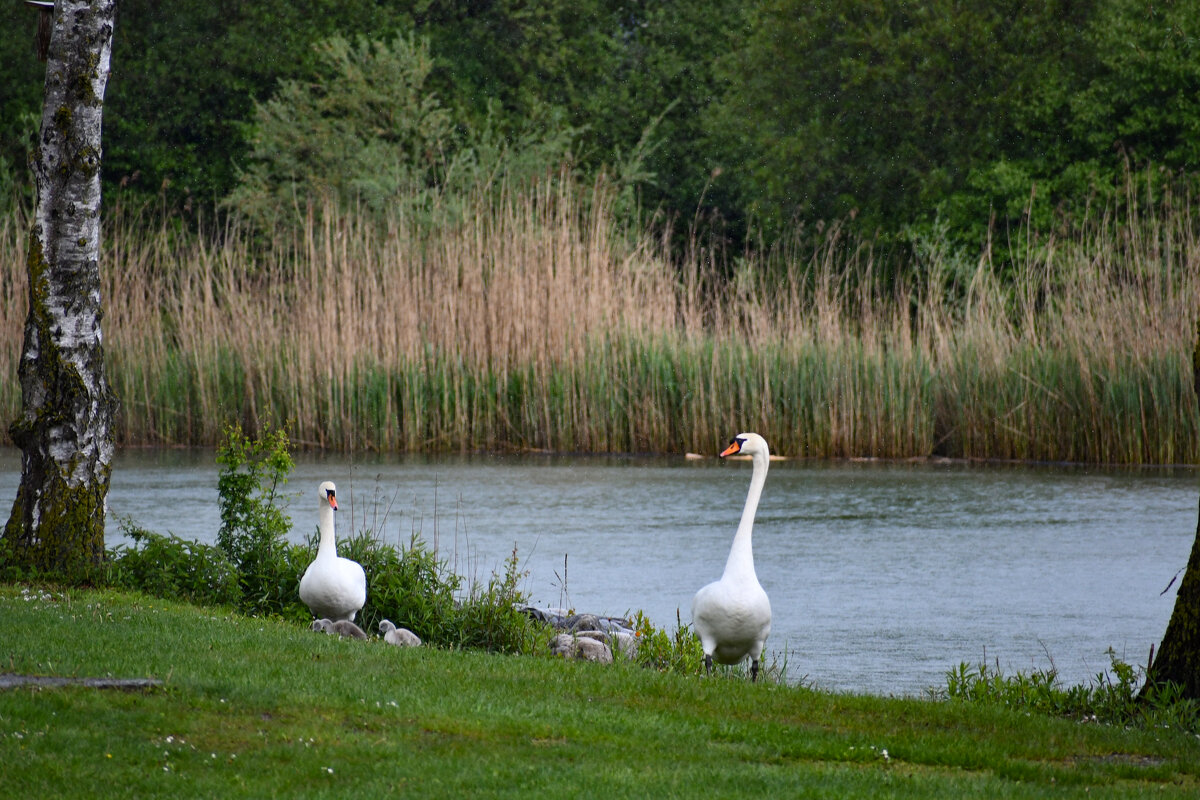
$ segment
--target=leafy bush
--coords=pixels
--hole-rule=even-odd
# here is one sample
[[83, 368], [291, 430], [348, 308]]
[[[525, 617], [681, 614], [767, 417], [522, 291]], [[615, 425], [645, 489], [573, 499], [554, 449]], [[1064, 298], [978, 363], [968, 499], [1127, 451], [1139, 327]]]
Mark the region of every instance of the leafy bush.
[[519, 571], [516, 547], [505, 561], [505, 568], [502, 574], [493, 573], [486, 586], [475, 585], [468, 596], [457, 609], [456, 618], [457, 646], [482, 648], [492, 651], [529, 654], [543, 649], [550, 632], [549, 626], [532, 620], [517, 608], [529, 599], [517, 586], [527, 573]]
[[[108, 570], [112, 583], [156, 595], [209, 604], [234, 604], [244, 613], [308, 620], [311, 614], [298, 597], [298, 580], [314, 557], [319, 542], [315, 532], [304, 546], [285, 542], [291, 521], [279, 506], [280, 490], [293, 466], [285, 432], [268, 430], [258, 438], [247, 438], [240, 426], [230, 425], [218, 450], [218, 488], [222, 523], [216, 547], [149, 532], [123, 521], [123, 531], [141, 547], [114, 549]], [[368, 598], [355, 620], [365, 631], [376, 631], [384, 618], [413, 631], [431, 646], [480, 648], [507, 653], [534, 653], [544, 643], [548, 629], [516, 610], [527, 599], [517, 586], [524, 574], [519, 571], [516, 551], [506, 560], [503, 574], [493, 574], [486, 585], [476, 585], [460, 600], [462, 581], [414, 534], [406, 549], [384, 544], [368, 530], [339, 541], [339, 554], [362, 564], [367, 577]]]
[[221, 466], [218, 479], [218, 488], [221, 523], [217, 539], [218, 545], [237, 569], [241, 591], [239, 606], [244, 612], [299, 617], [303, 609], [298, 598], [298, 580], [309, 560], [306, 548], [288, 545], [284, 538], [291, 528], [290, 519], [279, 505], [281, 491], [293, 467], [287, 434], [282, 430], [268, 430], [253, 440], [244, 434], [240, 425], [229, 425], [217, 450], [216, 460]]
[[473, 586], [465, 598], [458, 599], [463, 581], [445, 566], [420, 538], [414, 535], [405, 549], [379, 542], [371, 532], [361, 532], [338, 543], [339, 554], [361, 563], [367, 576], [368, 600], [357, 619], [363, 630], [374, 631], [383, 618], [415, 632], [427, 644], [446, 647], [479, 648], [506, 653], [533, 653], [543, 638], [544, 628], [515, 609], [527, 599], [517, 586], [522, 574], [518, 572], [515, 550], [507, 561], [503, 575], [493, 575], [486, 586]]
[[173, 535], [162, 535], [138, 527], [128, 518], [120, 521], [121, 532], [134, 541], [135, 547], [118, 546], [109, 553], [108, 578], [113, 585], [138, 590], [157, 597], [185, 600], [200, 605], [234, 605], [241, 599], [237, 570], [221, 549], [207, 544], [185, 540]]
[[358, 624], [365, 630], [376, 630], [380, 621], [385, 618], [416, 633], [423, 641], [432, 644], [446, 644], [453, 638], [449, 631], [455, 612], [454, 595], [460, 585], [456, 575], [446, 573], [433, 552], [415, 535], [408, 547], [403, 549], [379, 542], [371, 532], [362, 532], [338, 542], [339, 555], [362, 564], [367, 577], [367, 603], [357, 617]]
[[704, 668], [704, 653], [699, 639], [689, 626], [683, 624], [677, 615], [677, 626], [672, 634], [663, 629], [655, 628], [642, 612], [638, 610], [634, 619], [636, 634], [638, 638], [638, 650], [637, 661], [645, 666], [664, 672], [676, 672], [684, 674], [700, 674]]
[[1098, 674], [1089, 686], [1061, 687], [1055, 668], [1005, 676], [998, 666], [993, 670], [984, 661], [976, 668], [964, 663], [946, 673], [947, 685], [946, 696], [953, 700], [990, 704], [1095, 722], [1151, 728], [1167, 727], [1200, 733], [1200, 702], [1185, 698], [1176, 684], [1149, 687], [1139, 696], [1139, 687], [1144, 677], [1144, 671], [1123, 661], [1110, 649], [1110, 670]]

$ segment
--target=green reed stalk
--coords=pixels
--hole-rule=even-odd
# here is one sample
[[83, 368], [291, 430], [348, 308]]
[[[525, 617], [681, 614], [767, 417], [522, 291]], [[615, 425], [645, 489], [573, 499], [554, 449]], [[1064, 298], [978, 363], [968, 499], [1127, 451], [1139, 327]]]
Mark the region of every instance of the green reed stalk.
[[[620, 229], [612, 214], [608, 186], [579, 187], [564, 179], [523, 191], [478, 197], [468, 219], [418, 227], [402, 217], [378, 223], [362, 214], [312, 208], [304, 224], [265, 243], [235, 226], [197, 236], [117, 209], [106, 228], [104, 321], [110, 379], [123, 403], [117, 433], [124, 444], [215, 444], [226, 422], [239, 421], [252, 433], [262, 420], [287, 425], [294, 441], [314, 447], [394, 451], [540, 449], [595, 452], [713, 452], [731, 433], [756, 428], [783, 454], [812, 457], [959, 457], [1127, 463], [1180, 463], [1197, 459], [1197, 413], [1188, 358], [1200, 292], [1200, 246], [1190, 201], [1167, 194], [1146, 200], [1134, 185], [1123, 211], [1103, 210], [1029, 246], [1025, 259], [1002, 281], [985, 253], [972, 267], [938, 241], [923, 248], [918, 280], [885, 282], [870, 241], [853, 240], [838, 225], [743, 262], [729, 274], [713, 266], [721, 259], [694, 241], [682, 263], [670, 258], [663, 237]], [[16, 362], [24, 319], [26, 220], [0, 220], [0, 276], [12, 300], [0, 306], [0, 414], [11, 420], [19, 410]]]

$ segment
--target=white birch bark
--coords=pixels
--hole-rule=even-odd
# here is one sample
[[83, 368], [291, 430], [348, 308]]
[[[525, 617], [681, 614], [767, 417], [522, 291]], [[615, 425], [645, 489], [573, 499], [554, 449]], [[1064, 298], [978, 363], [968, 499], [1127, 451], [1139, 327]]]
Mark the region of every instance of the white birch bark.
[[29, 306], [19, 371], [23, 402], [21, 415], [9, 429], [22, 452], [22, 478], [4, 534], [0, 558], [37, 571], [75, 576], [103, 559], [105, 506], [113, 454], [112, 423], [115, 401], [105, 378], [100, 320], [102, 313], [100, 289], [101, 131], [103, 99], [109, 73], [115, 0], [56, 0], [48, 58], [41, 129], [32, 162], [38, 197], [29, 250]]

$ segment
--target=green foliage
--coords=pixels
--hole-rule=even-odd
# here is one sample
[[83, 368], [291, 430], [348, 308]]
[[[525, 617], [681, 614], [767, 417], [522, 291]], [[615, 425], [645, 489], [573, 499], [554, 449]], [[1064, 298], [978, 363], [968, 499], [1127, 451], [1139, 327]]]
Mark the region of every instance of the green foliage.
[[36, 140], [42, 109], [42, 95], [45, 78], [45, 65], [36, 58], [34, 46], [39, 10], [24, 3], [0, 3], [0, 213], [9, 213], [11, 203], [17, 195], [27, 202], [33, 197], [33, 177], [27, 166], [30, 149]]
[[921, 218], [949, 191], [960, 186], [977, 160], [1006, 152], [1010, 118], [1035, 80], [1060, 81], [1064, 58], [1072, 54], [1074, 41], [1063, 34], [1071, 20], [1054, 4], [944, 0], [920, 4], [893, 4], [859, 0], [814, 4], [790, 0], [771, 0], [751, 10], [749, 30], [722, 61], [721, 74], [730, 90], [712, 112], [712, 127], [722, 139], [726, 158], [740, 166], [729, 175], [738, 187], [741, 205], [769, 231], [780, 231], [794, 218], [839, 219], [857, 215], [863, 225], [895, 227]]
[[1110, 649], [1110, 670], [1098, 674], [1089, 686], [1062, 687], [1054, 669], [1004, 675], [998, 666], [992, 670], [984, 661], [976, 668], [964, 663], [947, 672], [947, 696], [952, 700], [1002, 706], [1006, 708], [1072, 718], [1080, 721], [1149, 728], [1167, 728], [1200, 734], [1200, 701], [1185, 698], [1177, 685], [1172, 683], [1150, 687], [1139, 697], [1139, 688], [1144, 678], [1143, 670], [1122, 660]]
[[[981, 245], [995, 216], [996, 231], [1018, 230], [1029, 212], [1037, 225], [1112, 198], [1127, 160], [1137, 169], [1153, 163], [1172, 173], [1193, 167], [1200, 156], [1200, 20], [1191, 2], [959, 0], [890, 4], [872, 0], [732, 2], [728, 0], [555, 0], [448, 4], [411, 0], [380, 5], [372, 0], [183, 4], [126, 0], [114, 36], [114, 68], [106, 96], [105, 192], [161, 199], [167, 212], [212, 207], [235, 192], [232, 207], [260, 216], [304, 208], [308, 195], [329, 192], [374, 208], [421, 209], [452, 200], [462, 185], [565, 161], [589, 182], [602, 173], [629, 181], [620, 208], [631, 216], [643, 209], [732, 237], [770, 244], [798, 222], [853, 218], [864, 231], [892, 233], [941, 219], [957, 244]], [[0, 14], [0, 182], [28, 196], [25, 161], [30, 125], [38, 116], [44, 68], [30, 53], [36, 12], [12, 2]]]
[[699, 638], [678, 619], [674, 633], [655, 627], [640, 609], [634, 616], [634, 625], [638, 643], [636, 662], [660, 672], [671, 672], [685, 674], [701, 674], [704, 669], [704, 653]]
[[428, 41], [410, 33], [386, 42], [359, 36], [353, 42], [338, 35], [315, 44], [319, 64], [312, 80], [283, 80], [272, 98], [255, 106], [250, 163], [226, 203], [265, 228], [282, 221], [296, 222], [312, 202], [330, 201], [345, 208], [359, 205], [381, 216], [388, 213], [429, 223], [433, 209], [439, 209], [438, 219], [458, 219], [460, 205], [472, 189], [494, 182], [499, 174], [510, 184], [555, 171], [567, 160], [575, 132], [551, 118], [535, 135], [531, 123], [510, 139], [498, 131], [498, 113], [494, 105], [476, 128], [455, 119], [428, 85], [434, 65]]
[[[339, 541], [339, 555], [361, 563], [367, 578], [368, 600], [356, 619], [362, 629], [374, 632], [385, 618], [416, 633], [427, 645], [478, 648], [501, 652], [532, 653], [542, 629], [514, 608], [527, 599], [518, 586], [521, 577], [515, 551], [506, 562], [503, 575], [493, 575], [486, 586], [473, 586], [465, 598], [459, 598], [462, 582], [416, 534], [403, 549], [379, 541], [371, 532], [362, 532]], [[285, 538], [291, 523], [278, 504], [282, 487], [293, 467], [285, 431], [268, 429], [257, 438], [248, 438], [238, 425], [230, 425], [216, 457], [221, 468], [218, 480], [222, 523], [217, 549], [200, 547], [180, 554], [179, 542], [151, 540], [163, 551], [194, 569], [196, 560], [222, 554], [235, 566], [239, 584], [238, 605], [242, 612], [306, 620], [311, 617], [298, 598], [298, 580], [315, 555], [317, 540], [315, 532], [307, 546], [286, 544]], [[138, 573], [130, 585], [142, 586], [148, 581]], [[221, 571], [220, 563], [202, 569]]]
[[210, 545], [152, 532], [138, 526], [127, 518], [119, 522], [122, 533], [136, 544], [132, 547], [119, 545], [108, 553], [109, 581], [112, 585], [144, 592], [157, 597], [184, 601], [200, 605], [236, 605], [242, 599], [237, 569], [221, 549]]
[[404, 16], [371, 0], [312, 0], [303, 4], [281, 0], [262, 0], [252, 3], [224, 0], [202, 3], [160, 3], [153, 0], [122, 0], [113, 43], [113, 72], [106, 91], [104, 173], [110, 189], [163, 200], [167, 211], [187, 213], [212, 206], [235, 186], [239, 164], [249, 148], [240, 124], [250, 119], [254, 100], [266, 96], [280, 79], [303, 75], [313, 64], [312, 42], [340, 30], [351, 35], [372, 30], [384, 35]]
[[731, 211], [748, 215], [773, 237], [797, 220], [855, 218], [867, 230], [929, 222], [938, 213], [958, 241], [978, 250], [994, 220], [1002, 236], [1030, 222], [1046, 231], [1059, 213], [1083, 214], [1088, 203], [1117, 197], [1127, 159], [1138, 167], [1154, 162], [1172, 170], [1194, 166], [1200, 121], [1200, 48], [1196, 45], [1200, 22], [1191, 3], [1148, 4], [1134, 0], [1040, 3], [943, 0], [918, 5], [855, 0], [813, 4], [790, 0], [771, 0], [749, 9], [747, 35], [736, 39], [718, 69], [729, 90], [706, 112], [719, 159], [738, 168], [725, 172], [735, 198]]
[[542, 649], [550, 635], [548, 627], [532, 620], [517, 609], [528, 601], [527, 594], [520, 590], [519, 584], [528, 575], [520, 569], [515, 547], [505, 562], [503, 572], [499, 574], [493, 572], [485, 585], [479, 584], [473, 585], [468, 595], [458, 607], [456, 616], [458, 640], [456, 646], [481, 648], [496, 652], [532, 654]]
[[257, 438], [249, 438], [238, 423], [226, 426], [224, 438], [218, 446], [216, 460], [219, 465], [218, 488], [221, 525], [217, 537], [217, 544], [237, 568], [241, 589], [241, 606], [244, 610], [270, 614], [296, 613], [298, 580], [303, 570], [304, 550], [288, 545], [284, 539], [291, 527], [289, 518], [278, 504], [282, 490], [293, 467], [287, 434], [283, 429], [266, 430]]
[[425, 84], [433, 65], [427, 41], [399, 35], [389, 42], [370, 41], [363, 35], [352, 41], [338, 35], [315, 44], [318, 59], [317, 80], [282, 80], [273, 98], [255, 105], [252, 160], [228, 203], [259, 222], [272, 222], [311, 197], [333, 199], [352, 205], [360, 200], [369, 208], [380, 212], [394, 202], [422, 208], [432, 203], [430, 195], [449, 166], [455, 147], [452, 120], [436, 96], [426, 91]]
[[406, 549], [379, 542], [370, 532], [363, 532], [338, 541], [339, 555], [362, 564], [367, 577], [367, 603], [357, 617], [358, 624], [366, 630], [376, 630], [381, 619], [389, 619], [398, 626], [412, 630], [426, 643], [443, 645], [453, 640], [453, 620], [456, 612], [455, 595], [461, 585], [458, 577], [446, 571], [444, 565], [419, 537], [414, 535]]
[[523, 575], [518, 569], [515, 551], [506, 561], [503, 574], [493, 574], [485, 585], [475, 585], [462, 597], [462, 578], [450, 571], [420, 537], [414, 535], [405, 549], [380, 542], [369, 532], [362, 532], [339, 542], [339, 554], [361, 563], [367, 576], [368, 600], [357, 619], [363, 630], [375, 631], [380, 621], [386, 619], [417, 634], [425, 644], [442, 647], [483, 649], [496, 652], [532, 654], [544, 640], [544, 628], [516, 610], [527, 598], [518, 585]]

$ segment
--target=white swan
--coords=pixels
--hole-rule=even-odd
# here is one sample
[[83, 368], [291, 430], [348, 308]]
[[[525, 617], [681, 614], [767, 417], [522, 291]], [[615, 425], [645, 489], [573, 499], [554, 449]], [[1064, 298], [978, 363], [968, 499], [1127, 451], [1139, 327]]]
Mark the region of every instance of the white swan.
[[357, 613], [365, 604], [367, 587], [365, 573], [361, 565], [355, 561], [337, 556], [334, 514], [337, 508], [335, 484], [326, 480], [318, 487], [321, 500], [318, 518], [320, 538], [317, 555], [300, 580], [299, 589], [300, 597], [317, 619], [327, 618], [333, 621], [343, 620], [352, 621]]
[[770, 455], [767, 442], [757, 433], [741, 433], [733, 438], [720, 457], [741, 453], [752, 456], [753, 470], [750, 487], [742, 514], [721, 579], [702, 587], [693, 598], [692, 615], [694, 630], [701, 639], [707, 671], [711, 671], [713, 659], [722, 664], [738, 664], [748, 656], [751, 660], [751, 679], [756, 681], [762, 651], [771, 627], [771, 611], [768, 596], [758, 581], [754, 566], [751, 540], [753, 523], [768, 468]]

